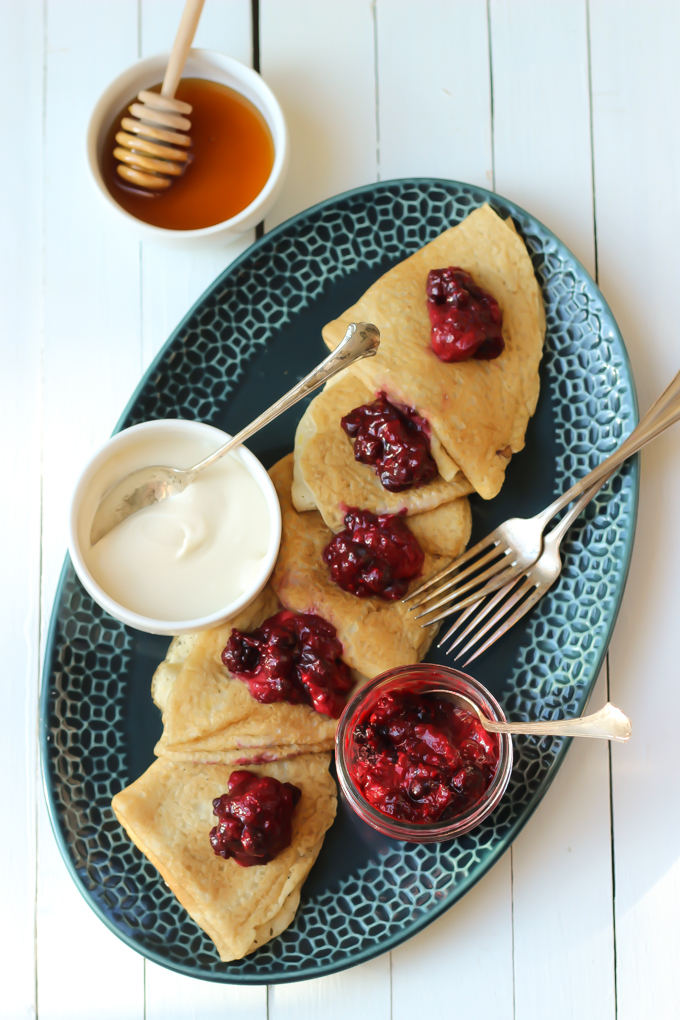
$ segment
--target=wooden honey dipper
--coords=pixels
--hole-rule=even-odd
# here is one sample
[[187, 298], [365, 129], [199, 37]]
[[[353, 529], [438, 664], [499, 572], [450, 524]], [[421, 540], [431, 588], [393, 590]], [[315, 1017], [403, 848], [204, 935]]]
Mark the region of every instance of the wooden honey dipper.
[[146, 190], [159, 191], [169, 188], [174, 178], [181, 176], [191, 159], [189, 151], [191, 122], [186, 116], [192, 112], [192, 106], [174, 98], [196, 30], [205, 0], [187, 0], [173, 46], [160, 93], [144, 90], [140, 91], [135, 102], [128, 108], [133, 117], [123, 117], [120, 130], [115, 137], [118, 144], [112, 155], [118, 160], [117, 173], [126, 181]]

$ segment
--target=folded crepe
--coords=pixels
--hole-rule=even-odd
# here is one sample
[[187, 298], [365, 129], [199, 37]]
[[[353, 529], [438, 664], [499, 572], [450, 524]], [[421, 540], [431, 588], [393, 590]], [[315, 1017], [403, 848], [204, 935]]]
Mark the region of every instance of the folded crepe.
[[219, 627], [179, 639], [171, 644], [167, 659], [157, 669], [152, 688], [156, 702], [161, 707], [164, 728], [154, 752], [171, 760], [246, 765], [250, 762], [267, 762], [300, 754], [328, 750], [333, 747], [336, 721], [306, 705], [283, 702], [263, 704], [253, 698], [246, 683], [231, 676], [220, 658], [233, 628], [251, 632], [281, 608], [275, 593], [268, 585], [253, 602], [236, 616]]
[[337, 804], [335, 785], [328, 771], [329, 755], [303, 755], [291, 760], [249, 767], [252, 772], [295, 784], [303, 792], [292, 818], [292, 843], [267, 864], [243, 867], [232, 859], [226, 860], [214, 854], [208, 836], [216, 822], [211, 801], [226, 792], [233, 767], [190, 763], [178, 764], [159, 758], [138, 780], [113, 797], [112, 805], [116, 816], [132, 840], [157, 869], [184, 908], [214, 942], [221, 959], [226, 962], [242, 958], [281, 933], [292, 922], [300, 900], [300, 890], [318, 854], [325, 834], [335, 816]]
[[164, 661], [159, 664], [152, 678], [151, 692], [153, 701], [163, 713], [166, 709], [171, 689], [181, 670], [187, 657], [200, 637], [202, 632], [194, 632], [173, 637]]
[[[482, 497], [489, 500], [499, 492], [511, 454], [522, 449], [528, 420], [535, 411], [539, 390], [538, 371], [545, 329], [545, 315], [540, 291], [525, 244], [510, 221], [505, 222], [486, 204], [382, 276], [349, 310], [323, 328], [323, 339], [332, 350], [341, 342], [350, 321], [373, 321], [382, 333], [378, 355], [359, 362], [349, 370], [360, 377], [372, 392], [385, 391], [388, 397], [416, 409], [427, 421], [441, 446]], [[461, 267], [498, 301], [503, 313], [504, 350], [497, 359], [443, 363], [430, 348], [430, 324], [425, 293], [428, 271], [449, 266]]]
[[[335, 585], [322, 558], [322, 551], [334, 535], [317, 511], [299, 513], [293, 506], [290, 493], [293, 469], [293, 456], [288, 454], [269, 471], [278, 492], [282, 514], [282, 540], [278, 558], [270, 583], [285, 607], [300, 613], [317, 613], [333, 625], [342, 644], [344, 662], [364, 676], [373, 677], [390, 668], [421, 661], [430, 646], [439, 626], [424, 627], [400, 600], [391, 602], [376, 598], [359, 598]], [[471, 520], [468, 499], [462, 498], [442, 505], [433, 511], [406, 518], [406, 522], [416, 536], [425, 554], [422, 577], [411, 582], [412, 589], [422, 583], [423, 578], [434, 573], [463, 551], [469, 539]]]
[[346, 506], [355, 506], [377, 513], [397, 513], [418, 514], [459, 498], [473, 491], [473, 487], [447, 455], [436, 438], [432, 436], [431, 451], [439, 469], [437, 477], [427, 484], [401, 492], [391, 492], [383, 487], [372, 466], [354, 460], [353, 443], [341, 427], [341, 418], [357, 407], [376, 400], [376, 393], [358, 376], [347, 371], [335, 377], [311, 403], [300, 421], [296, 432], [292, 502], [298, 511], [318, 509], [327, 525], [336, 532], [342, 529]]

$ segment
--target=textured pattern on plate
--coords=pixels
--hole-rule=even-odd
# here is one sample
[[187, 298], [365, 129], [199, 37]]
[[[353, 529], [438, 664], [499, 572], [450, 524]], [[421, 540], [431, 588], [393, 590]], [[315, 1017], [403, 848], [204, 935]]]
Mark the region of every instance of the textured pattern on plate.
[[[68, 856], [96, 909], [116, 932], [151, 958], [189, 974], [234, 982], [270, 982], [315, 976], [355, 964], [404, 941], [466, 891], [506, 848], [544, 792], [564, 747], [561, 740], [517, 739], [515, 768], [507, 795], [490, 820], [457, 842], [430, 846], [392, 843], [390, 849], [327, 892], [305, 900], [294, 923], [283, 935], [240, 963], [221, 964], [210, 940], [188, 917], [149, 863], [128, 841], [110, 810], [110, 797], [128, 782], [122, 725], [126, 686], [126, 657], [133, 635], [102, 612], [83, 591], [69, 567], [61, 587], [45, 681], [43, 734], [48, 786]], [[358, 268], [405, 257], [487, 199], [501, 215], [512, 215], [529, 248], [544, 291], [548, 326], [545, 356], [558, 444], [557, 493], [610, 452], [635, 423], [635, 400], [625, 350], [611, 313], [585, 271], [553, 235], [520, 209], [480, 189], [452, 182], [398, 181], [359, 190], [316, 208], [275, 230], [218, 279], [165, 348], [135, 397], [123, 426], [154, 417], [215, 418], [251, 360], [275, 333], [333, 281]], [[573, 528], [564, 547], [565, 568], [557, 586], [525, 620], [523, 640], [502, 698], [507, 713], [519, 719], [579, 714], [596, 677], [615, 618], [629, 561], [635, 520], [637, 471], [629, 467], [590, 505], [586, 523]]]

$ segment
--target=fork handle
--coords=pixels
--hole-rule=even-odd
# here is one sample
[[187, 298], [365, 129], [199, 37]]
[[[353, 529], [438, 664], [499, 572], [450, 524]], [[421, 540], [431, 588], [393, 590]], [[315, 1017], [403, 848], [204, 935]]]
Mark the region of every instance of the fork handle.
[[484, 728], [490, 732], [545, 736], [574, 736], [606, 739], [622, 742], [628, 741], [632, 731], [631, 721], [623, 712], [608, 702], [600, 711], [591, 715], [574, 719], [519, 723], [496, 723], [485, 717], [482, 721]]
[[552, 542], [559, 546], [566, 532], [573, 522], [578, 518], [585, 507], [597, 494], [600, 490], [607, 482], [616, 469], [614, 468], [600, 481], [596, 483], [584, 492], [584, 493], [575, 503], [555, 527], [544, 537], [544, 543]]
[[561, 510], [570, 502], [598, 483], [602, 485], [608, 476], [621, 464], [645, 445], [680, 419], [680, 373], [678, 373], [633, 431], [617, 450], [560, 496], [544, 511], [536, 517], [543, 527]]

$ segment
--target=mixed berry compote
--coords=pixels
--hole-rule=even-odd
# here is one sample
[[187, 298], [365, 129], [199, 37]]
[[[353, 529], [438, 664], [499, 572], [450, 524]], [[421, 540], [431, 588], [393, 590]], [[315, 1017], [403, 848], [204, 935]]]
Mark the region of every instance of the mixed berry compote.
[[282, 783], [274, 777], [260, 776], [246, 770], [233, 771], [228, 782], [228, 792], [213, 800], [213, 813], [218, 817], [218, 823], [210, 832], [210, 841], [215, 854], [226, 859], [232, 858], [240, 865], [246, 867], [267, 863], [274, 859], [279, 852], [292, 843], [292, 816], [302, 791], [291, 783]]
[[384, 392], [380, 392], [376, 401], [355, 408], [341, 419], [341, 427], [354, 442], [354, 459], [373, 466], [384, 488], [394, 493], [423, 485], [432, 480], [437, 474], [437, 466], [430, 452], [429, 428], [426, 421], [413, 408], [396, 406], [390, 402]]
[[488, 360], [498, 358], [505, 346], [502, 334], [502, 312], [495, 298], [476, 284], [469, 272], [457, 267], [430, 270], [427, 281], [427, 303], [431, 326], [431, 347], [439, 359], [445, 362], [459, 362], [473, 357], [480, 360]]
[[396, 600], [406, 593], [409, 581], [420, 574], [424, 560], [424, 554], [418, 542], [401, 515], [389, 514], [377, 515], [367, 510], [349, 507], [344, 519], [345, 528], [334, 537], [324, 550], [323, 559], [329, 566], [332, 579], [341, 588], [358, 597], [379, 597], [385, 600]]
[[337, 719], [341, 714], [348, 694], [354, 683], [347, 665], [341, 660], [342, 646], [336, 635], [336, 628], [316, 614], [302, 614], [282, 609], [250, 634], [234, 629], [222, 654], [222, 661], [232, 675], [246, 682], [252, 696], [262, 703], [284, 701], [311, 705], [318, 712]]
[[498, 738], [485, 730], [474, 715], [435, 695], [418, 693], [406, 687], [383, 693], [371, 708], [366, 709], [355, 724], [352, 736], [351, 772], [354, 782], [365, 798], [375, 809], [393, 818], [411, 823], [426, 824], [452, 819], [474, 806], [485, 794], [495, 776], [500, 754]]

